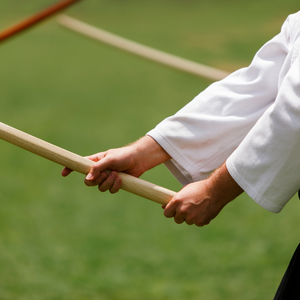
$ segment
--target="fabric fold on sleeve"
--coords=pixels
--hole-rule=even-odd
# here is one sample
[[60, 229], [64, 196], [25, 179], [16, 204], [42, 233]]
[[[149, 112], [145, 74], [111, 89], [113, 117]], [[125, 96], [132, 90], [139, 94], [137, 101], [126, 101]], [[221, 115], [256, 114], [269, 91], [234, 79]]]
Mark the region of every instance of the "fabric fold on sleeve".
[[284, 28], [281, 33], [268, 42], [258, 51], [249, 67], [238, 70], [219, 82], [214, 83], [201, 93], [174, 115], [164, 120], [147, 134], [154, 138], [170, 155], [173, 159], [165, 164], [178, 180], [183, 184], [205, 179], [228, 158], [241, 142], [257, 121], [274, 101], [278, 92], [278, 79], [288, 52], [288, 40]]
[[249, 195], [254, 200], [260, 205], [271, 212], [279, 212], [294, 195], [300, 187], [300, 161], [299, 157], [300, 141], [300, 61], [298, 56], [285, 77], [280, 88], [278, 95], [274, 103], [259, 120], [252, 129], [239, 146], [227, 160], [227, 167], [230, 174], [236, 181]]

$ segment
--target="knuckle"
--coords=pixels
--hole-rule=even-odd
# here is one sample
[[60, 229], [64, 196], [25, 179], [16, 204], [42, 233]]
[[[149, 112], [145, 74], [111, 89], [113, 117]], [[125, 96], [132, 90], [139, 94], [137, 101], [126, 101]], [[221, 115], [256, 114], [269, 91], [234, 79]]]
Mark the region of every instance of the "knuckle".
[[195, 224], [197, 227], [202, 227], [206, 225], [209, 225], [210, 221], [211, 220], [199, 220], [201, 221], [196, 221]]
[[114, 183], [113, 185], [110, 189], [110, 193], [113, 194], [117, 193], [119, 190], [121, 186], [120, 182], [121, 181], [117, 179], [119, 178], [117, 178]]
[[164, 210], [164, 213], [165, 217], [170, 218], [174, 217], [174, 211], [167, 208]]
[[109, 175], [110, 179], [114, 181], [118, 178], [118, 173], [115, 171], [111, 171]]
[[198, 227], [203, 227], [205, 225], [200, 222], [197, 222], [194, 224]]
[[185, 215], [189, 217], [190, 218], [191, 211], [190, 210], [187, 206], [184, 205], [180, 207], [180, 212]]
[[106, 178], [103, 179], [102, 183], [99, 182], [100, 185], [101, 183], [104, 187], [108, 187], [111, 188], [114, 182], [114, 179], [112, 175], [111, 177], [110, 173], [107, 177], [106, 175]]
[[116, 182], [116, 184], [120, 186], [121, 188], [122, 183], [122, 179], [119, 177], [117, 177]]
[[171, 215], [169, 212], [165, 210], [164, 212], [164, 216], [168, 218], [174, 217], [172, 216]]
[[115, 157], [111, 156], [107, 156], [106, 159], [106, 165], [109, 167], [107, 168], [114, 169], [114, 167], [115, 167], [117, 163], [117, 159]]
[[184, 221], [184, 219], [180, 218], [174, 218], [174, 221], [178, 224], [182, 224]]
[[192, 225], [195, 223], [191, 222], [185, 221], [187, 225], [191, 226]]
[[108, 191], [107, 190], [107, 188], [106, 188], [101, 185], [99, 185], [98, 188], [99, 191], [102, 192]]
[[180, 197], [175, 197], [177, 198], [174, 198], [171, 200], [172, 204], [177, 205], [175, 206], [179, 205], [182, 201]]
[[185, 220], [186, 224], [188, 225], [192, 225], [196, 222], [195, 221], [193, 217], [186, 217]]
[[95, 163], [91, 166], [90, 173], [93, 173], [94, 174], [99, 172], [99, 164], [101, 163], [97, 162]]

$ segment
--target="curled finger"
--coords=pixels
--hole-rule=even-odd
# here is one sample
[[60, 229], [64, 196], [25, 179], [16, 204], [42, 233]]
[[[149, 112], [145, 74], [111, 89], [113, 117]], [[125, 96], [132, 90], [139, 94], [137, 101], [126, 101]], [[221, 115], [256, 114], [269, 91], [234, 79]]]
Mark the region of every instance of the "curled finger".
[[185, 223], [188, 225], [194, 225], [195, 224], [195, 220], [193, 218], [185, 217]]
[[84, 181], [87, 186], [94, 186], [99, 185], [106, 179], [108, 175], [104, 172], [100, 172], [97, 176], [95, 175], [90, 175], [90, 172], [87, 176]]
[[117, 193], [120, 189], [122, 184], [122, 179], [119, 177], [117, 177], [114, 182], [112, 186], [109, 191], [110, 191], [111, 194]]
[[181, 224], [185, 221], [185, 217], [181, 214], [179, 213], [175, 213], [174, 220], [177, 224]]
[[[112, 189], [116, 179], [118, 178], [118, 173], [114, 171], [112, 171], [103, 182], [98, 185], [98, 189], [102, 192], [104, 192], [108, 190]], [[113, 190], [114, 192], [114, 189]]]
[[68, 176], [71, 172], [72, 172], [74, 171], [70, 169], [66, 167], [62, 170], [61, 175], [64, 177]]
[[171, 201], [171, 202], [166, 205], [164, 209], [164, 213], [165, 217], [170, 218], [174, 217], [176, 213], [176, 204]]

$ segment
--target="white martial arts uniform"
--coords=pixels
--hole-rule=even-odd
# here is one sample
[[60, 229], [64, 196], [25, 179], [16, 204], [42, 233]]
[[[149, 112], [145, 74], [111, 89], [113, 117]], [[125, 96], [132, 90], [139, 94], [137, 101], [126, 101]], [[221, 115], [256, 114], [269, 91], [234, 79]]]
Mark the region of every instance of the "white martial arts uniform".
[[171, 155], [172, 159], [165, 164], [178, 180], [184, 185], [189, 183], [207, 178], [212, 171], [218, 167], [227, 159], [226, 165], [231, 175], [250, 197], [267, 210], [278, 213], [300, 187], [300, 63], [299, 59], [300, 35], [300, 12], [289, 16], [283, 25], [280, 33], [267, 43], [258, 51], [249, 67], [238, 70], [224, 79], [211, 85], [173, 116], [164, 120], [148, 133]]

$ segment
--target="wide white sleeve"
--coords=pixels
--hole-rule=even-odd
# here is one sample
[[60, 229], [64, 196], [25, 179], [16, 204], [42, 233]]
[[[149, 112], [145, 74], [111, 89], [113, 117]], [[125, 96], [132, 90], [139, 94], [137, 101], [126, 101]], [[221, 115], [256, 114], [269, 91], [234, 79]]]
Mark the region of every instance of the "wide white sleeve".
[[235, 180], [247, 193], [253, 199], [264, 208], [275, 213], [279, 212], [300, 187], [300, 78], [300, 63], [298, 57], [289, 70], [282, 83], [278, 94], [274, 104], [269, 108], [226, 162], [228, 170]]
[[257, 121], [274, 101], [278, 91], [278, 78], [288, 51], [288, 40], [284, 26], [282, 32], [263, 46], [256, 54], [250, 66], [235, 72], [223, 80], [215, 83], [210, 86], [174, 115], [164, 120], [148, 133], [169, 153], [172, 159], [165, 164], [176, 178], [184, 185], [208, 177], [210, 173], [224, 162], [237, 147]]

